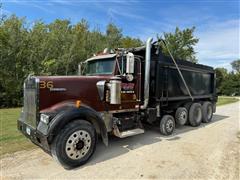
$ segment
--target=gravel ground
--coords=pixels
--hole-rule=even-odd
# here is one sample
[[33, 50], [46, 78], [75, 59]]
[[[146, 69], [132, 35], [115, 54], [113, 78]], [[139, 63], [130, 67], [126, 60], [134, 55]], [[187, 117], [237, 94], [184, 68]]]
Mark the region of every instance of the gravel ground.
[[107, 148], [101, 143], [98, 144], [96, 152], [87, 164], [79, 168], [72, 170], [65, 170], [48, 155], [38, 148], [31, 151], [23, 151], [8, 155], [1, 159], [1, 179], [34, 179], [38, 178], [71, 179], [77, 178], [86, 179], [179, 179], [239, 179], [240, 159], [240, 133], [239, 126], [240, 118], [239, 114], [240, 108], [240, 102], [218, 107], [211, 123], [207, 124], [203, 124], [199, 127], [195, 128], [188, 126], [178, 127], [175, 133], [171, 136], [165, 137], [159, 134], [158, 129], [147, 129], [146, 133], [141, 135], [122, 139], [112, 137]]

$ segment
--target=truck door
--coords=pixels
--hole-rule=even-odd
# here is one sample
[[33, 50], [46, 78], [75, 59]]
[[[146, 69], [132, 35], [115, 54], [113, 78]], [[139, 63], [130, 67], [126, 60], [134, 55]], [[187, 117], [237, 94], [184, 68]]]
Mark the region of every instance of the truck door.
[[122, 74], [121, 76], [122, 80], [121, 95], [121, 107], [123, 111], [124, 109], [133, 110], [138, 109], [138, 107], [140, 103], [141, 95], [140, 90], [141, 92], [141, 62], [138, 60], [134, 59], [133, 67], [134, 65], [133, 72], [132, 70], [130, 74], [129, 72], [129, 68], [127, 66], [127, 58], [119, 58], [118, 61], [121, 72], [117, 74], [119, 75]]

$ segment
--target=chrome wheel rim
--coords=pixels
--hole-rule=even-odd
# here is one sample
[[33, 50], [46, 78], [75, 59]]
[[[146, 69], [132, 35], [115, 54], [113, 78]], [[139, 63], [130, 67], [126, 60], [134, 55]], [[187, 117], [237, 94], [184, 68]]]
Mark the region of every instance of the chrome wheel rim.
[[172, 120], [170, 119], [169, 119], [166, 124], [166, 128], [167, 132], [171, 132], [173, 129], [174, 124]]
[[85, 156], [88, 152], [90, 148], [91, 144], [91, 137], [89, 133], [87, 131], [83, 130], [78, 130], [80, 131], [77, 131], [72, 134], [71, 134], [66, 143], [65, 150], [68, 157], [74, 160], [80, 159], [81, 158]]
[[182, 111], [180, 114], [179, 119], [183, 121], [185, 121], [187, 119], [187, 115], [186, 111]]

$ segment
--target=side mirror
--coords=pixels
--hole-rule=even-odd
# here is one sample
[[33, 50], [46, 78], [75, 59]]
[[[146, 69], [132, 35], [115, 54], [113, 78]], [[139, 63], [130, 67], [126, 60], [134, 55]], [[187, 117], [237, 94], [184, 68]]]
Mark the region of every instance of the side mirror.
[[127, 54], [126, 69], [126, 73], [129, 74], [133, 74], [134, 72], [134, 57], [133, 53], [129, 53]]

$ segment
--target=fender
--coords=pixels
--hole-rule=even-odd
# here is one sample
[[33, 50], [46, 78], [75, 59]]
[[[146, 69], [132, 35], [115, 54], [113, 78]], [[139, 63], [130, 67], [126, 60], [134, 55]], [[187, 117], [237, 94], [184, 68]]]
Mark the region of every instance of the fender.
[[65, 125], [72, 121], [77, 119], [81, 119], [86, 120], [93, 124], [93, 125], [95, 128], [97, 133], [101, 135], [103, 142], [107, 147], [108, 145], [108, 138], [107, 129], [105, 125], [104, 121], [99, 115], [99, 113], [90, 107], [82, 104], [79, 108], [78, 108], [74, 106], [69, 106], [59, 112], [58, 113], [52, 120], [49, 125], [47, 135], [48, 133], [48, 138], [50, 143], [52, 142], [53, 138], [60, 130], [64, 128]]

